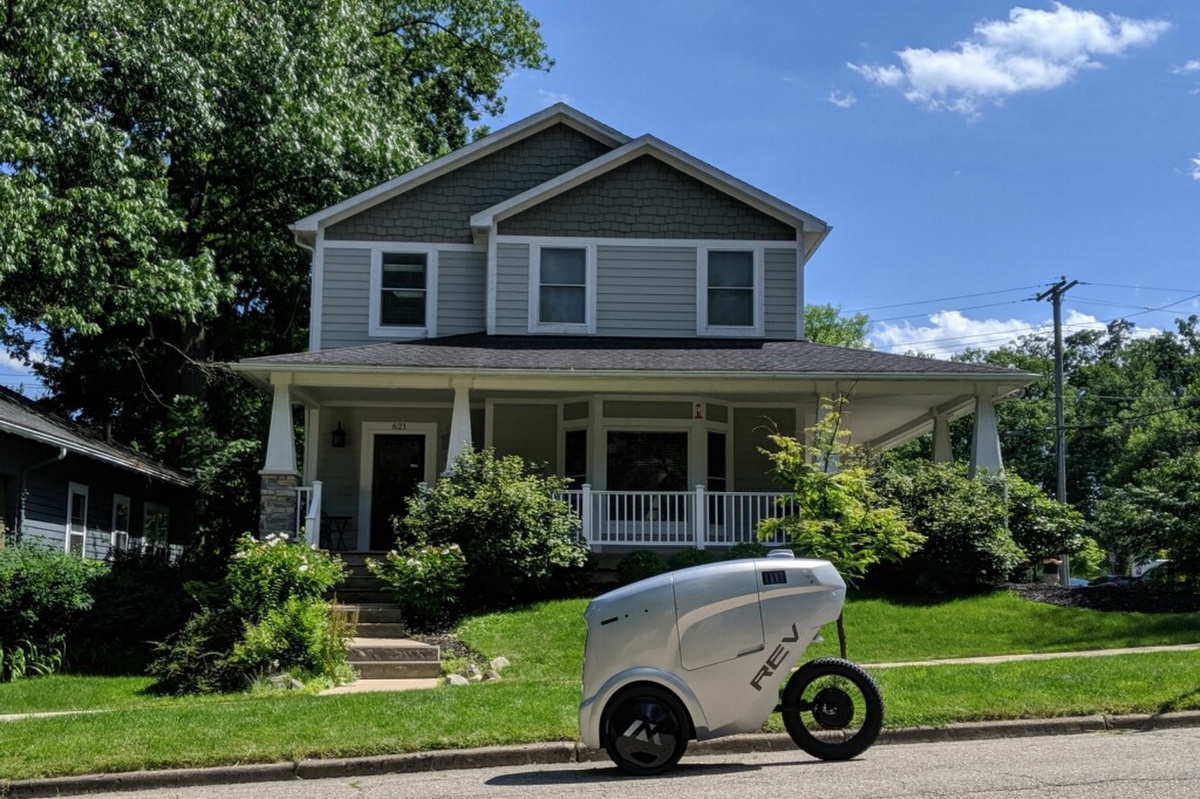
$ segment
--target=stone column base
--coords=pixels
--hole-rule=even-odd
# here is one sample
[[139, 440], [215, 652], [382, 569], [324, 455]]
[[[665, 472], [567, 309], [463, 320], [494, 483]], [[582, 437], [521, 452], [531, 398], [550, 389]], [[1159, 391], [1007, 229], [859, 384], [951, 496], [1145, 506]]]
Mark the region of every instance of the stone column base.
[[260, 494], [259, 535], [260, 540], [270, 534], [283, 533], [289, 536], [293, 535], [297, 528], [297, 489], [299, 485], [299, 475], [294, 472], [260, 472], [261, 481]]

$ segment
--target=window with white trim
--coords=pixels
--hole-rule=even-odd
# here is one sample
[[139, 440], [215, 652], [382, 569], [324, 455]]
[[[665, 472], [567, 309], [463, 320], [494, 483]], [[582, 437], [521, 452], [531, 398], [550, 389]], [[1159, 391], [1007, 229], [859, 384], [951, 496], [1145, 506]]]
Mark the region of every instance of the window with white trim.
[[86, 546], [89, 491], [88, 486], [71, 482], [68, 491], [68, 512], [65, 547], [68, 553], [81, 557], [85, 556]]
[[369, 335], [399, 338], [412, 338], [434, 335], [435, 324], [437, 259], [435, 250], [392, 245], [373, 249], [370, 282]]
[[705, 267], [706, 285], [706, 326], [709, 330], [724, 328], [756, 328], [757, 290], [755, 252], [748, 250], [708, 250]]
[[131, 516], [131, 502], [128, 496], [116, 494], [113, 500], [113, 506], [111, 536], [111, 548], [122, 550], [128, 548], [129, 527]]
[[583, 333], [594, 332], [595, 277], [594, 272], [594, 248], [586, 246], [556, 246], [531, 246], [530, 292], [529, 332], [570, 333]]

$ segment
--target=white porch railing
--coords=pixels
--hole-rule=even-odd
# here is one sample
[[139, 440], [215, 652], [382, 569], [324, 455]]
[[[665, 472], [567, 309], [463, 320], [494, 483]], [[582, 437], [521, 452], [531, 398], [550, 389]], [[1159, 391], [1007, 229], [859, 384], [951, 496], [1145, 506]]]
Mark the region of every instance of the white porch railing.
[[[759, 542], [755, 532], [762, 519], [794, 513], [794, 504], [789, 500], [780, 501], [786, 494], [778, 492], [712, 492], [699, 485], [692, 492], [639, 492], [594, 490], [586, 483], [581, 489], [564, 491], [562, 496], [581, 518], [583, 537], [594, 550], [609, 545], [648, 547], [688, 547], [727, 546], [747, 542]], [[770, 544], [786, 543], [780, 539], [760, 542]]]
[[296, 522], [296, 538], [303, 538], [309, 545], [317, 545], [321, 539], [321, 529], [322, 481], [314, 481], [311, 486], [298, 486], [297, 491], [297, 504], [295, 516]]

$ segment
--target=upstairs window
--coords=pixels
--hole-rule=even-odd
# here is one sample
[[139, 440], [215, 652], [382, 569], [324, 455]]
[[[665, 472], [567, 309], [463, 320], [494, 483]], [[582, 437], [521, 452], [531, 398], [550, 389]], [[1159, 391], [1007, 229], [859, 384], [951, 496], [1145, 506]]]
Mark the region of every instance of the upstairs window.
[[390, 247], [385, 245], [374, 250], [370, 280], [369, 335], [396, 338], [411, 338], [435, 335], [435, 321], [437, 266], [436, 250], [405, 247]]
[[594, 332], [592, 307], [594, 303], [594, 280], [592, 254], [588, 247], [557, 247], [543, 246], [534, 248], [530, 304], [531, 309], [530, 332]]
[[398, 327], [424, 327], [426, 323], [427, 266], [426, 253], [402, 252], [398, 253], [384, 252], [382, 256], [380, 322], [381, 326]]
[[701, 332], [719, 335], [762, 335], [762, 262], [760, 254], [753, 250], [714, 250], [705, 252], [702, 269], [704, 291]]

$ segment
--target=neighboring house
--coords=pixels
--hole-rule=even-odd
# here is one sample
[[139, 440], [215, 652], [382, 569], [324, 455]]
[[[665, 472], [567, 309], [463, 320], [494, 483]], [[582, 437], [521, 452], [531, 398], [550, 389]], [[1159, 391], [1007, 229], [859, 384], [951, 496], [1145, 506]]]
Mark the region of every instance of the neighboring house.
[[[1006, 369], [819, 345], [804, 341], [804, 268], [831, 229], [826, 223], [649, 135], [632, 139], [564, 105], [557, 105], [292, 225], [298, 244], [313, 252], [310, 351], [247, 359], [232, 367], [271, 393], [275, 399], [263, 479], [261, 531], [323, 528], [327, 543], [362, 550], [390, 549], [394, 539], [389, 521], [420, 482], [431, 483], [466, 445], [517, 454], [573, 481], [569, 498], [583, 519], [585, 535], [594, 547], [725, 545], [748, 539], [781, 490], [760, 450], [772, 429], [794, 436], [816, 421], [821, 397], [849, 396], [845, 417], [857, 443], [886, 448], [933, 430], [937, 457], [949, 459], [948, 423], [953, 417], [975, 413], [972, 467], [1002, 468], [993, 406], [1037, 377]], [[304, 463], [299, 470], [293, 434], [293, 405], [304, 410]]]
[[65, 418], [46, 412], [20, 394], [0, 387], [0, 524], [4, 533], [0, 540], [34, 542], [92, 559], [105, 559], [113, 548], [156, 548], [179, 552], [193, 518], [193, 492], [188, 477], [124, 446], [107, 441]]

